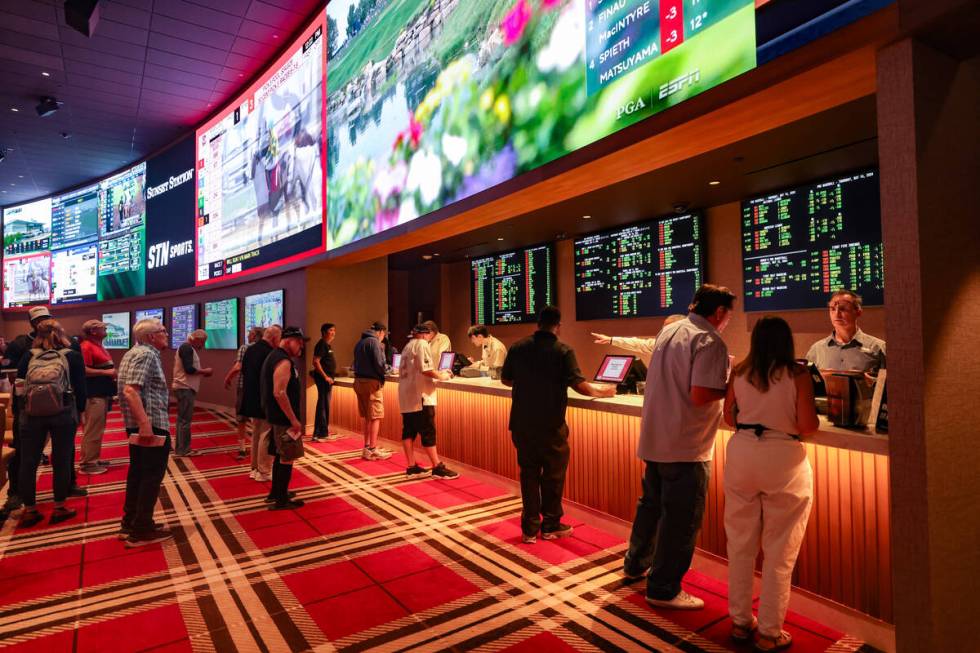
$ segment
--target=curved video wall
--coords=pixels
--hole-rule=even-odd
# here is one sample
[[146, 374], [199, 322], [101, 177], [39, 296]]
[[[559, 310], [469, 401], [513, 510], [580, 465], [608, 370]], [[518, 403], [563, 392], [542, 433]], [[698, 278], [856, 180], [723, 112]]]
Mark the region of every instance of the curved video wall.
[[63, 304], [138, 296], [205, 285], [249, 275], [338, 248], [412, 220], [521, 175], [739, 75], [756, 65], [755, 2], [742, 0], [333, 0], [255, 81], [188, 137], [159, 155], [80, 189], [4, 209], [3, 309], [15, 309], [41, 303]]

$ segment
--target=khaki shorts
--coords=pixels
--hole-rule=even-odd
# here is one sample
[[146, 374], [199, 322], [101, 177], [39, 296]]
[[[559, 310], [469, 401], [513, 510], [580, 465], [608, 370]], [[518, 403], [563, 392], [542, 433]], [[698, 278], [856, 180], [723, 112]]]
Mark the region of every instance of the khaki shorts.
[[375, 379], [359, 378], [355, 378], [353, 388], [358, 401], [358, 408], [360, 416], [365, 419], [382, 419], [384, 415], [383, 392], [381, 382]]

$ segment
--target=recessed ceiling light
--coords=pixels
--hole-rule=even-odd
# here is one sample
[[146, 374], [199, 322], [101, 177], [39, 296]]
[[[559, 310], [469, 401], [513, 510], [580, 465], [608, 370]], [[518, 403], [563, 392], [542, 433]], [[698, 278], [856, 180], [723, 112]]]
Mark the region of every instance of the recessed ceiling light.
[[593, 217], [590, 215], [584, 215], [583, 214], [582, 219], [587, 220], [591, 219]]
[[720, 184], [721, 182], [717, 180], [711, 180], [713, 181], [709, 181], [709, 185], [714, 186], [716, 186]]
[[438, 253], [433, 253], [433, 256], [436, 257], [440, 256], [440, 254]]
[[275, 34], [271, 37], [274, 39], [278, 39], [280, 37], [276, 34]]
[[19, 112], [19, 109], [15, 107], [11, 107], [11, 111], [14, 112]]
[[423, 254], [421, 257], [422, 259], [427, 261], [432, 259], [433, 258], [432, 255], [427, 254]]
[[18, 179], [19, 178], [23, 179], [24, 177], [24, 175], [18, 175]]
[[240, 78], [244, 77], [243, 76], [243, 73], [239, 73], [238, 76]]
[[43, 71], [42, 70], [41, 75], [46, 77], [50, 77], [50, 73]]
[[505, 239], [502, 237], [498, 237], [497, 239], [498, 241], [502, 241]]

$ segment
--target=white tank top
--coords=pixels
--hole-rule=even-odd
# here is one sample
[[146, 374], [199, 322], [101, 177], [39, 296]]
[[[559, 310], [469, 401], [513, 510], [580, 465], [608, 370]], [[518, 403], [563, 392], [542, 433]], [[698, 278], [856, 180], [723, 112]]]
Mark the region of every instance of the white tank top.
[[796, 386], [792, 376], [785, 370], [778, 374], [770, 383], [768, 392], [762, 392], [749, 382], [747, 376], [736, 376], [733, 383], [738, 412], [736, 418], [738, 424], [761, 424], [770, 429], [792, 435], [797, 435], [797, 395]]

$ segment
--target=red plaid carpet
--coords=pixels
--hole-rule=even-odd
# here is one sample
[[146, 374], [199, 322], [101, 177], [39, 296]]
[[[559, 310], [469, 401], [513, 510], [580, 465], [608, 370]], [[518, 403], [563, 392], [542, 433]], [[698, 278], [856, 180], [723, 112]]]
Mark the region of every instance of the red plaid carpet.
[[[729, 642], [725, 584], [693, 571], [687, 575], [688, 590], [706, 599], [706, 609], [688, 613], [653, 610], [642, 600], [642, 583], [626, 586], [620, 575], [624, 541], [602, 530], [572, 519], [573, 538], [519, 545], [519, 500], [510, 491], [464, 476], [452, 481], [406, 480], [401, 454], [381, 463], [360, 459], [359, 437], [311, 446], [294, 473], [292, 486], [307, 503], [297, 511], [270, 512], [262, 502], [269, 485], [248, 479], [248, 462], [235, 462], [236, 439], [232, 425], [218, 413], [198, 410], [194, 426], [194, 447], [206, 453], [196, 458], [171, 459], [156, 517], [177, 530], [175, 541], [127, 550], [117, 538], [128, 456], [119, 416], [110, 420], [103, 456], [113, 462], [108, 474], [78, 477], [90, 496], [68, 501], [80, 514], [66, 524], [19, 529], [14, 518], [8, 519], [0, 532], [0, 647], [18, 651], [331, 651], [677, 651], [748, 651]], [[794, 652], [874, 650], [832, 629], [791, 614], [787, 629], [795, 636]], [[39, 482], [39, 507], [50, 513], [50, 467], [45, 467]]]

